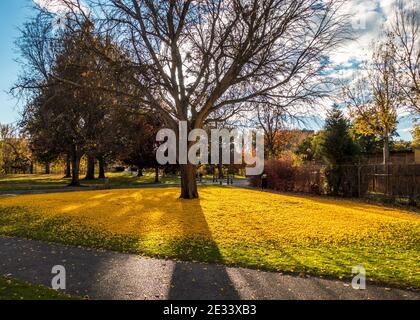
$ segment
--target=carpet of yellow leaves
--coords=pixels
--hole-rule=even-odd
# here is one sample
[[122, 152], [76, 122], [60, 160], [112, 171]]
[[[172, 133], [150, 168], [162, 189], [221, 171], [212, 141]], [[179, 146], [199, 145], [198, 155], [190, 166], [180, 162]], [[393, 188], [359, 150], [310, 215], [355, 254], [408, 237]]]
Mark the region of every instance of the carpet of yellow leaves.
[[45, 217], [59, 215], [83, 217], [91, 224], [115, 233], [134, 234], [144, 237], [151, 236], [201, 236], [213, 239], [231, 239], [235, 241], [248, 241], [271, 240], [301, 244], [317, 242], [325, 243], [356, 242], [376, 240], [404, 242], [410, 242], [416, 239], [403, 239], [411, 234], [408, 231], [415, 227], [420, 228], [420, 216], [400, 210], [348, 201], [266, 193], [230, 188], [206, 188], [201, 190], [201, 200], [178, 200], [179, 192], [177, 188], [160, 189], [114, 190], [35, 195], [7, 198], [0, 201], [0, 206], [23, 206], [40, 210]]
[[[352, 266], [361, 263], [371, 268], [372, 279], [389, 282], [400, 282], [418, 285], [420, 279], [418, 263], [420, 250], [419, 246], [420, 216], [412, 212], [347, 200], [277, 194], [243, 189], [219, 187], [202, 187], [199, 200], [179, 200], [179, 188], [109, 190], [21, 196], [0, 199], [0, 208], [15, 207], [24, 208], [26, 212], [35, 212], [46, 219], [65, 217], [70, 220], [74, 219], [95, 230], [102, 230], [110, 234], [122, 235], [142, 240], [143, 249], [137, 251], [155, 254], [166, 254], [185, 257], [180, 251], [165, 251], [165, 243], [198, 239], [202, 243], [217, 247], [222, 262], [290, 271], [313, 271], [318, 274], [350, 276]], [[193, 259], [208, 261], [195, 252]]]

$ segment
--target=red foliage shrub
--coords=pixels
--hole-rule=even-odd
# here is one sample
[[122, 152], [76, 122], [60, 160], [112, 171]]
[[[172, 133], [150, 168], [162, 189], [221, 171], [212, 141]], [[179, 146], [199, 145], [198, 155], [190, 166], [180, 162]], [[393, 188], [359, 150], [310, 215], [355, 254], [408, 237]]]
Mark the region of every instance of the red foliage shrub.
[[[293, 191], [294, 187], [295, 168], [293, 166], [293, 161], [286, 159], [279, 159], [277, 160], [269, 160], [265, 162], [265, 168], [264, 172], [267, 176], [268, 188], [271, 189], [281, 191]], [[261, 187], [261, 176], [253, 176], [250, 180], [251, 185], [255, 187]]]

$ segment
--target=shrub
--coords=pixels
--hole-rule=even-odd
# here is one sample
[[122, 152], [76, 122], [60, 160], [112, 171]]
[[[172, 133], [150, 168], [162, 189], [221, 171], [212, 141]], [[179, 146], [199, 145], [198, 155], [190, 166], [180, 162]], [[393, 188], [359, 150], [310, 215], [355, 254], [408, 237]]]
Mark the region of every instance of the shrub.
[[[293, 161], [288, 159], [275, 159], [273, 160], [269, 160], [265, 162], [265, 168], [264, 172], [267, 176], [268, 188], [271, 189], [281, 191], [293, 191], [294, 183], [295, 169], [293, 165]], [[251, 178], [251, 185], [255, 187], [261, 187], [261, 176], [255, 176]]]
[[301, 165], [295, 168], [294, 185], [294, 190], [292, 190], [296, 192], [316, 194], [319, 195], [324, 193], [324, 184], [325, 184], [323, 171], [323, 167], [319, 165], [312, 165]]

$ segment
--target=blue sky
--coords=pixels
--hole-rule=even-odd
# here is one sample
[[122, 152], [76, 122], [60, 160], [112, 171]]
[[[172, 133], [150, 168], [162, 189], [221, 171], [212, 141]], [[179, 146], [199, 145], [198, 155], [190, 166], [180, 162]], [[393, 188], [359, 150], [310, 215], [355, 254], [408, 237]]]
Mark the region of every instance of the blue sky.
[[[14, 43], [19, 34], [18, 27], [31, 16], [32, 12], [31, 8], [32, 0], [0, 0], [0, 117], [0, 123], [11, 123], [19, 120], [19, 108], [16, 101], [6, 93], [17, 79], [20, 67], [15, 61], [18, 56]], [[387, 22], [392, 13], [392, 6], [395, 0], [347, 0], [347, 10], [353, 13], [354, 22], [356, 26], [361, 26], [358, 41], [349, 43], [335, 53], [330, 59], [334, 65], [333, 70], [338, 73], [336, 75], [344, 78], [351, 75], [363, 59], [369, 57], [372, 42], [378, 37], [383, 28], [383, 24]], [[410, 129], [412, 125], [412, 121], [408, 116], [400, 118], [398, 130], [401, 139], [411, 140]], [[318, 121], [308, 121], [308, 129], [319, 129], [324, 124], [321, 116]], [[52, 0], [35, 0], [42, 4]]]
[[14, 61], [18, 56], [14, 44], [15, 40], [19, 35], [18, 27], [30, 16], [31, 12], [30, 8], [31, 6], [32, 0], [1, 0], [0, 3], [0, 85], [0, 123], [11, 123], [15, 121], [19, 118], [18, 110], [15, 108], [17, 101], [13, 99], [6, 93], [17, 79], [20, 68], [18, 64]]

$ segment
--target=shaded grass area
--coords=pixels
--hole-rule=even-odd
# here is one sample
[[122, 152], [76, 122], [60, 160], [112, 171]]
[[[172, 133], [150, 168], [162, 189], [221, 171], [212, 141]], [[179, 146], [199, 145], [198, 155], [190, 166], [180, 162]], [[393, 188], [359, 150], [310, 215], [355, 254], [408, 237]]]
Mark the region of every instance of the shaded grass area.
[[[37, 190], [44, 190], [61, 188], [65, 187], [70, 183], [71, 179], [66, 179], [61, 175], [51, 174], [53, 175], [41, 175], [43, 174], [29, 175], [17, 174], [15, 175], [8, 175], [0, 177], [0, 191], [6, 192], [9, 191]], [[100, 179], [90, 180], [85, 180], [81, 179], [81, 183], [83, 186], [94, 187], [100, 187], [106, 184], [112, 187], [131, 186], [154, 184], [155, 182], [155, 176], [154, 172], [145, 172], [144, 176], [140, 177], [124, 172], [120, 173], [106, 173], [107, 180]], [[178, 182], [178, 178], [167, 176], [165, 177], [160, 177], [159, 183], [166, 184], [173, 184]]]
[[56, 291], [49, 288], [43, 286], [35, 285], [22, 281], [12, 279], [3, 277], [0, 277], [0, 300], [79, 300], [80, 298], [60, 293]]
[[[233, 177], [235, 179], [247, 179], [247, 177], [240, 175], [235, 174], [235, 175], [229, 177]], [[205, 174], [207, 175], [203, 175], [203, 178], [208, 180], [212, 180], [213, 179], [213, 175], [209, 174]], [[215, 177], [218, 178], [217, 174]], [[228, 177], [223, 178], [225, 179]]]
[[420, 274], [418, 266], [420, 248], [419, 243], [420, 220], [419, 215], [402, 210], [342, 200], [264, 193], [256, 191], [224, 187], [200, 187], [201, 200], [178, 200], [178, 188], [127, 190], [109, 190], [25, 196], [0, 199], [0, 234], [127, 252], [205, 262], [212, 262], [271, 270], [278, 270], [290, 272], [305, 272], [310, 274], [340, 278], [351, 278], [352, 267], [361, 264], [365, 267], [368, 279], [373, 282], [405, 286], [420, 287]]
[[37, 189], [51, 189], [63, 187], [69, 184], [70, 180], [62, 178], [62, 175], [8, 175], [0, 177], [0, 191], [26, 190]]

